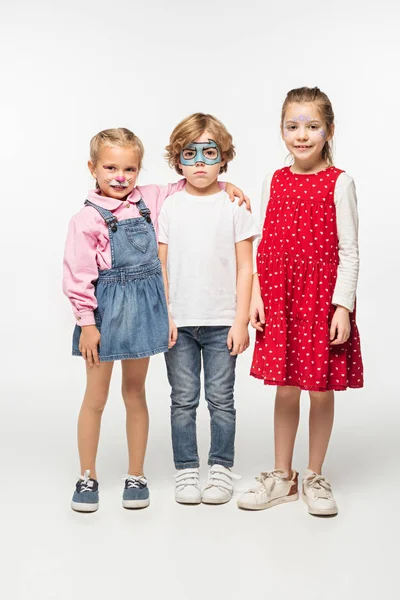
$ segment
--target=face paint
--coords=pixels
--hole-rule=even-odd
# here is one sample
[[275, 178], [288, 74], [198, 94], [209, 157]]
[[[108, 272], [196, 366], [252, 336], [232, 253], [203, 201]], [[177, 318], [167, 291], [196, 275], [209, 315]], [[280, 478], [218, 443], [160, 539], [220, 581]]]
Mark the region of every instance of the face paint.
[[321, 128], [319, 131], [320, 134], [322, 138], [325, 138], [326, 137], [326, 133], [325, 133], [324, 129]]
[[201, 162], [211, 166], [222, 161], [219, 148], [214, 140], [209, 139], [207, 143], [198, 143], [194, 142], [189, 144], [182, 149], [180, 155], [180, 163], [186, 166], [194, 166], [196, 163]]
[[122, 187], [129, 187], [130, 184], [126, 179], [118, 177], [113, 179], [107, 184], [111, 186]]

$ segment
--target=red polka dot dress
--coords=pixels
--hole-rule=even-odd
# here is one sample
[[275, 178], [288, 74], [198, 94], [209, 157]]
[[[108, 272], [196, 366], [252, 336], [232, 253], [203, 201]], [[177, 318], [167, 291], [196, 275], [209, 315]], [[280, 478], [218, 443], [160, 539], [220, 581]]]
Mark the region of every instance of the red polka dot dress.
[[297, 386], [304, 390], [321, 391], [363, 387], [363, 368], [359, 335], [356, 323], [356, 310], [350, 313], [351, 333], [348, 341], [342, 345], [329, 346], [329, 327], [336, 307], [331, 304], [336, 281], [339, 258], [334, 192], [337, 178], [343, 172], [333, 166], [314, 174], [295, 174], [287, 167], [276, 172], [272, 178], [270, 194], [262, 236], [257, 255], [257, 269], [266, 316], [266, 324], [263, 332], [257, 331], [251, 372], [252, 376], [263, 380], [265, 384]]

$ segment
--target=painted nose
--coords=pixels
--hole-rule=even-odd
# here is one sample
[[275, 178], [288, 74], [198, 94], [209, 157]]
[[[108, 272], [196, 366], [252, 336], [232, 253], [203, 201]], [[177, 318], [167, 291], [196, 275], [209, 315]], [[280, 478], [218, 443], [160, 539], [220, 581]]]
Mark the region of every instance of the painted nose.
[[115, 178], [117, 182], [122, 183], [126, 182], [125, 181], [125, 177], [121, 177], [119, 176]]

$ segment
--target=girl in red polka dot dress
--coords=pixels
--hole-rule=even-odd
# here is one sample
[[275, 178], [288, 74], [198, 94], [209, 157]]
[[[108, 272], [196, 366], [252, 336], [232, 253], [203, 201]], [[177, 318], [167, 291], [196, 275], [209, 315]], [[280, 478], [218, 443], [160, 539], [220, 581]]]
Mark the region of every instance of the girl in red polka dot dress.
[[282, 108], [281, 123], [282, 137], [294, 160], [292, 165], [279, 170], [267, 178], [264, 185], [262, 208], [264, 226], [257, 252], [257, 272], [254, 277], [251, 311], [251, 324], [257, 330], [251, 375], [277, 387], [275, 406], [275, 470], [261, 474], [257, 479], [258, 484], [239, 499], [238, 507], [256, 510], [299, 499], [298, 473], [292, 469], [292, 456], [299, 419], [299, 402], [301, 390], [307, 390], [310, 396], [309, 463], [303, 479], [302, 493], [311, 515], [333, 515], [338, 511], [331, 487], [321, 472], [332, 429], [334, 413], [334, 391], [363, 387], [363, 369], [358, 329], [356, 323], [355, 299], [358, 274], [358, 218], [354, 180], [343, 171], [333, 166], [331, 144], [334, 131], [334, 115], [329, 98], [317, 88], [300, 88], [289, 91]]

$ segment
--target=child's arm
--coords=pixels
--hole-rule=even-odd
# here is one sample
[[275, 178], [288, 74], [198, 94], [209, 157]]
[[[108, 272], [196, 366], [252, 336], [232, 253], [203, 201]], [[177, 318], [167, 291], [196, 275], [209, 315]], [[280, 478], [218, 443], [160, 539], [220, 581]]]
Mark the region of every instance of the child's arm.
[[[261, 236], [254, 242], [253, 261], [253, 277], [252, 292], [250, 306], [250, 320], [252, 327], [259, 331], [262, 331], [265, 324], [265, 312], [263, 300], [261, 294], [260, 285], [257, 270], [257, 253], [259, 244], [261, 240]], [[263, 230], [267, 210], [270, 197], [270, 191], [272, 179], [272, 174], [268, 174], [263, 183], [261, 198], [259, 224], [259, 231], [262, 232]]]
[[354, 182], [347, 174], [343, 173], [338, 178], [335, 191], [335, 202], [338, 237], [339, 261], [337, 278], [332, 301], [337, 307], [331, 322], [330, 335], [331, 345], [337, 345], [346, 342], [350, 335], [350, 321], [349, 314], [354, 308], [359, 268], [358, 227], [358, 216], [356, 192]]
[[237, 297], [237, 306], [235, 320], [228, 334], [227, 343], [228, 348], [231, 350], [230, 354], [234, 356], [243, 352], [248, 348], [249, 344], [248, 324], [249, 318], [249, 309], [251, 293], [253, 264], [252, 259], [252, 244], [253, 238], [249, 238], [235, 244], [237, 268], [237, 283], [236, 287]]
[[262, 299], [258, 275], [257, 273], [254, 273], [253, 278], [252, 290], [250, 306], [250, 320], [252, 327], [257, 330], [262, 332], [265, 324], [265, 313], [264, 304]]
[[159, 258], [161, 263], [164, 285], [169, 321], [169, 338], [168, 347], [170, 348], [176, 343], [178, 335], [177, 328], [170, 314], [169, 307], [169, 287], [167, 266], [168, 262], [168, 252], [169, 230], [169, 224], [168, 201], [161, 210], [159, 218]]
[[82, 329], [79, 347], [83, 357], [87, 362], [88, 366], [99, 365], [98, 348], [100, 340], [100, 333], [95, 324], [94, 311], [97, 306], [93, 283], [98, 277], [98, 270], [96, 262], [96, 255], [97, 239], [93, 232], [84, 226], [81, 213], [72, 219], [70, 223], [65, 247], [63, 267], [63, 291], [71, 302], [76, 322]]
[[158, 255], [161, 263], [164, 285], [167, 306], [168, 310], [169, 324], [169, 336], [168, 347], [170, 348], [175, 345], [178, 335], [177, 327], [176, 326], [169, 311], [169, 287], [167, 271], [168, 248], [168, 244], [163, 243], [159, 243], [159, 250]]

